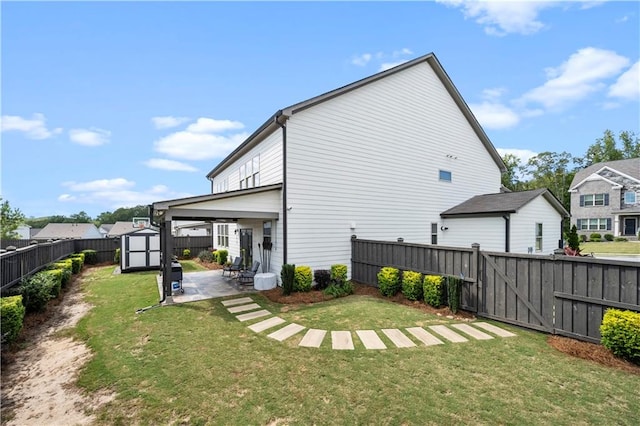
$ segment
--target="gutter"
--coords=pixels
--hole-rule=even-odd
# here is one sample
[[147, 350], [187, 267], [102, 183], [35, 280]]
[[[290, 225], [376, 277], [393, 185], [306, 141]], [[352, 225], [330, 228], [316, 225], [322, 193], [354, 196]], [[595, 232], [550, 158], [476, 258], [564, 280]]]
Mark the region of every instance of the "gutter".
[[508, 214], [503, 216], [502, 216], [505, 221], [505, 252], [510, 252], [510, 215]]
[[281, 109], [274, 116], [275, 123], [282, 129], [282, 179], [283, 183], [282, 190], [282, 196], [283, 240], [283, 264], [287, 264], [288, 242], [288, 218], [287, 195], [287, 146], [286, 142], [287, 138], [286, 125], [280, 122], [279, 119], [283, 114]]

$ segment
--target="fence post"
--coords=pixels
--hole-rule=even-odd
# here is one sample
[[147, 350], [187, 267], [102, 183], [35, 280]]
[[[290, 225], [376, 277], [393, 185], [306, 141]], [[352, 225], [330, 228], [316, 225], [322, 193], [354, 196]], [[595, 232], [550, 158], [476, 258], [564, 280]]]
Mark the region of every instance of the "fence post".
[[471, 274], [475, 277], [476, 289], [476, 313], [480, 312], [480, 294], [482, 290], [481, 278], [480, 257], [480, 244], [474, 242], [472, 245], [473, 252], [472, 257]]

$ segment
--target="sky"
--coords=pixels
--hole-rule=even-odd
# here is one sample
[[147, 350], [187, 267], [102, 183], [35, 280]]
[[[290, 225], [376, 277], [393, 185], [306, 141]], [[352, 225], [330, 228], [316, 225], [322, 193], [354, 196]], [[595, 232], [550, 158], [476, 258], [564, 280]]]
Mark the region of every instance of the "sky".
[[83, 211], [94, 218], [102, 212], [169, 199], [211, 193], [206, 174], [277, 110], [376, 73], [433, 51], [500, 153], [514, 152], [524, 160], [543, 151], [564, 152], [580, 157], [607, 130], [640, 132], [640, 3], [635, 1], [483, 2], [444, 0], [421, 2], [1, 2], [1, 197], [29, 217], [72, 214]]

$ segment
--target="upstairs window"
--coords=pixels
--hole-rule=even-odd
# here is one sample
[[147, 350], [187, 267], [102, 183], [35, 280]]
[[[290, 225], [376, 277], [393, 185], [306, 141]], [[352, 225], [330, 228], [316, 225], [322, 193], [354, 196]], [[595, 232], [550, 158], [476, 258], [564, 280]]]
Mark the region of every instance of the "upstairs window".
[[637, 196], [636, 197], [636, 192], [632, 191], [626, 191], [624, 195], [624, 203], [628, 205], [632, 205], [636, 204]]
[[443, 170], [439, 170], [439, 180], [442, 181], [451, 182], [452, 180], [452, 172], [450, 171]]
[[580, 207], [601, 206], [609, 206], [609, 194], [602, 193], [600, 194], [586, 194], [580, 196]]
[[228, 178], [225, 178], [225, 179], [221, 181], [216, 184], [216, 193], [220, 193], [228, 191]]
[[239, 170], [240, 184], [240, 189], [244, 189], [256, 187], [260, 186], [260, 165], [259, 156], [257, 156], [242, 165]]

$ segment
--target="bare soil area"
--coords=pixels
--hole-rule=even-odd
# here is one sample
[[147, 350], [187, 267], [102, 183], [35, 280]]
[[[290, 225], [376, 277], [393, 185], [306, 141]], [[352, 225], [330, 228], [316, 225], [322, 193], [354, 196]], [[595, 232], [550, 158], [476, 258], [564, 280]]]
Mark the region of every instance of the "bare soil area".
[[25, 325], [17, 341], [8, 347], [2, 347], [2, 378], [1, 385], [2, 395], [1, 404], [3, 425], [84, 425], [92, 423], [95, 418], [91, 415], [95, 409], [112, 400], [115, 395], [106, 393], [97, 395], [88, 396], [75, 386], [78, 372], [91, 356], [90, 350], [83, 343], [68, 337], [61, 337], [59, 331], [73, 327], [92, 307], [83, 301], [80, 291], [81, 276], [72, 280], [59, 298], [50, 302], [43, 314], [29, 315], [25, 318]]

